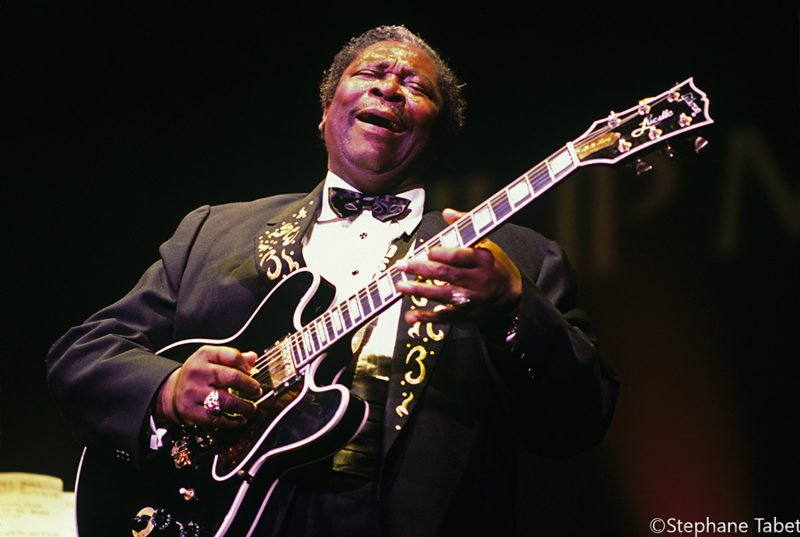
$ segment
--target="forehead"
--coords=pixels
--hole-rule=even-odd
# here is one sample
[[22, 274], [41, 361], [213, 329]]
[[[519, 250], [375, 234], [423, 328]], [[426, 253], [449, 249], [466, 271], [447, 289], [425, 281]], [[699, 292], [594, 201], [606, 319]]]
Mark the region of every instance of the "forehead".
[[438, 69], [432, 58], [422, 49], [412, 44], [396, 41], [382, 41], [364, 48], [349, 66], [348, 70], [365, 65], [381, 65], [387, 67], [395, 66], [400, 69], [412, 72], [426, 77], [435, 82], [438, 78]]

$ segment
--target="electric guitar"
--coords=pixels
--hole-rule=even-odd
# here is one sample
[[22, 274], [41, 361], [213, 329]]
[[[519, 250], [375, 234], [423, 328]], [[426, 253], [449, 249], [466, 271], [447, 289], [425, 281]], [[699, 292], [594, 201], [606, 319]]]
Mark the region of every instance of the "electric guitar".
[[[76, 485], [76, 516], [80, 537], [114, 537], [132, 534], [136, 537], [167, 535], [191, 537], [238, 537], [251, 535], [269, 503], [281, 477], [290, 470], [330, 456], [358, 434], [367, 417], [368, 406], [336, 381], [352, 355], [334, 352], [336, 345], [402, 297], [394, 285], [407, 276], [391, 267], [375, 276], [366, 286], [344, 300], [331, 305], [333, 293], [321, 278], [307, 269], [296, 270], [274, 287], [239, 331], [225, 340], [196, 339], [176, 342], [157, 353], [184, 359], [205, 343], [247, 349], [260, 349], [275, 340], [256, 361], [252, 376], [262, 384], [264, 394], [256, 401], [257, 416], [238, 429], [201, 435], [188, 430], [173, 431], [164, 438], [165, 444], [140, 470], [118, 460], [111, 454], [93, 449], [84, 450]], [[619, 163], [671, 139], [712, 123], [708, 98], [689, 78], [664, 92], [627, 109], [596, 121], [579, 137], [565, 145], [410, 254], [423, 259], [430, 248], [472, 246], [529, 203], [581, 166]], [[295, 304], [291, 327], [276, 325], [286, 304]], [[694, 142], [698, 152], [706, 142], [698, 136]], [[637, 173], [648, 166], [637, 159]]]

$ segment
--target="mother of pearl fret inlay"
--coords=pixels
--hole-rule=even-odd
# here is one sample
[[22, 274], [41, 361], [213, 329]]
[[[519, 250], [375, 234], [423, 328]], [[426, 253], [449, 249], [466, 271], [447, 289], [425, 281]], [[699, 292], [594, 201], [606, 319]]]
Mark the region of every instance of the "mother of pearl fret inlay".
[[568, 148], [566, 147], [553, 155], [547, 162], [554, 180], [559, 180], [571, 171], [575, 167], [572, 155]]
[[339, 309], [335, 309], [331, 311], [331, 315], [333, 326], [337, 334], [341, 333], [342, 329], [342, 325], [341, 314], [338, 310]]
[[389, 275], [385, 273], [379, 277], [378, 282], [378, 286], [380, 293], [381, 298], [385, 300], [394, 296], [394, 288], [391, 282]]
[[490, 208], [488, 204], [484, 204], [474, 211], [472, 215], [474, 224], [476, 229], [481, 233], [485, 228], [493, 223], [493, 215]]
[[460, 247], [461, 243], [459, 242], [459, 238], [455, 228], [449, 228], [442, 234], [441, 239], [442, 246], [447, 247]]
[[318, 320], [315, 324], [316, 324], [318, 336], [320, 339], [321, 344], [323, 345], [327, 343], [327, 335], [322, 320]]
[[359, 305], [356, 296], [351, 296], [348, 301], [348, 304], [353, 321], [356, 322], [361, 319], [361, 313]]
[[507, 190], [509, 197], [515, 208], [522, 202], [528, 200], [533, 194], [532, 188], [526, 178], [520, 178], [509, 186]]

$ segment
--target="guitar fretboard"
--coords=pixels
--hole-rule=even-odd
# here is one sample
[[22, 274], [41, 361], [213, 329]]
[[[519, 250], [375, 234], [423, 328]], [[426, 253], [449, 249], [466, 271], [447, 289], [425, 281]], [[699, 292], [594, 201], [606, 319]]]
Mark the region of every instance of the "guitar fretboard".
[[[377, 275], [364, 287], [344, 300], [334, 305], [298, 331], [288, 336], [267, 354], [270, 373], [273, 377], [278, 373], [278, 378], [273, 378], [273, 386], [295, 375], [293, 370], [300, 370], [344, 336], [365, 324], [400, 298], [402, 294], [395, 289], [397, 282], [407, 279], [407, 275], [392, 266]], [[569, 174], [579, 165], [571, 143], [567, 145], [528, 171], [430, 239], [427, 243], [414, 249], [410, 257], [424, 260], [432, 247], [465, 247], [472, 246], [508, 219], [514, 214]]]

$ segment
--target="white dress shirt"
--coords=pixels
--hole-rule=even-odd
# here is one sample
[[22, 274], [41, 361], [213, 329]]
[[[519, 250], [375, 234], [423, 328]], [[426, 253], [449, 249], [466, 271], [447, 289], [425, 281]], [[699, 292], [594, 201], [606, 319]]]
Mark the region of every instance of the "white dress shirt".
[[[329, 171], [325, 179], [320, 214], [316, 222], [304, 239], [303, 256], [309, 269], [319, 274], [334, 285], [337, 289], [336, 302], [344, 300], [369, 283], [372, 277], [381, 270], [392, 242], [404, 233], [411, 234], [421, 220], [424, 206], [425, 192], [423, 188], [414, 188], [396, 195], [411, 200], [403, 219], [393, 218], [385, 222], [375, 219], [367, 209], [356, 215], [344, 218], [337, 216], [328, 203], [329, 188], [336, 187], [357, 191], [357, 189]], [[357, 373], [362, 369], [371, 367], [368, 362], [377, 362], [373, 357], [391, 357], [394, 347], [401, 306], [399, 301], [380, 314], [376, 323], [372, 323], [360, 352]]]

